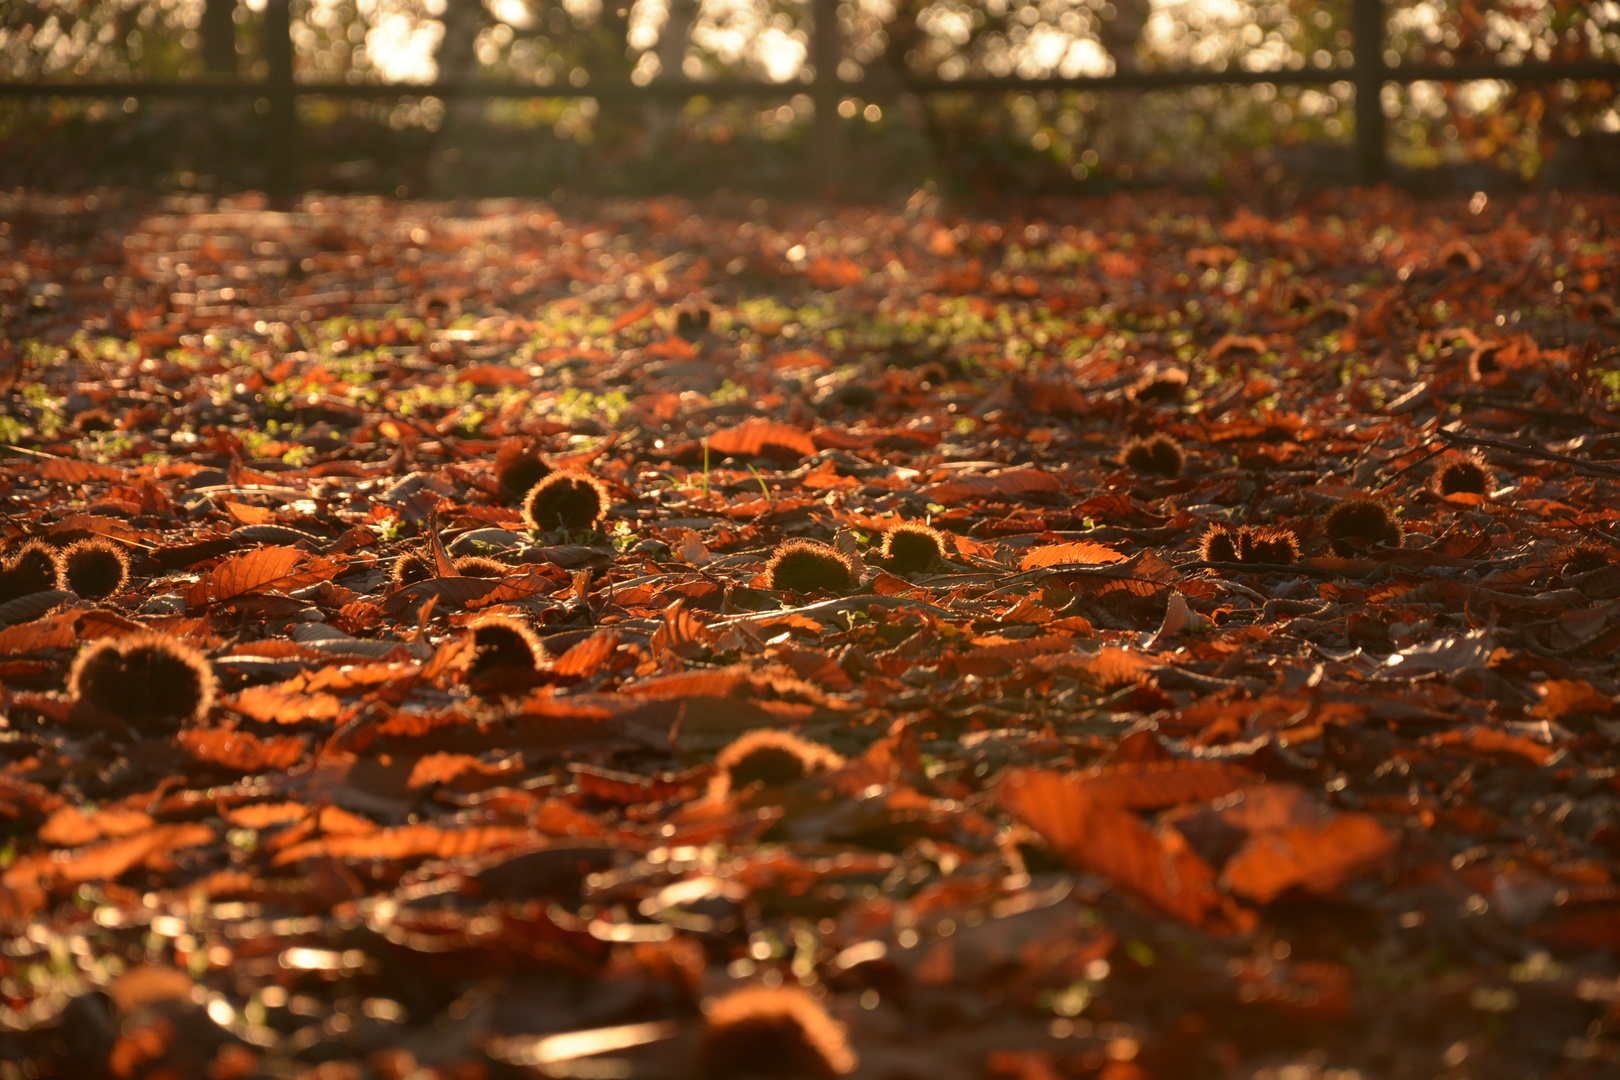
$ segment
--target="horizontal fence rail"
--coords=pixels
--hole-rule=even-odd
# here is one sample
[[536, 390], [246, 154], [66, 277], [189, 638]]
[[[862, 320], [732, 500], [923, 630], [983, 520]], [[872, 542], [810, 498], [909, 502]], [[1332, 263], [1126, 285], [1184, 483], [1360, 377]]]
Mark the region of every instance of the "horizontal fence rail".
[[[1102, 76], [1045, 77], [991, 76], [955, 78], [918, 77], [829, 80], [840, 95], [875, 100], [907, 93], [922, 94], [1180, 89], [1201, 86], [1254, 86], [1263, 84], [1313, 86], [1356, 81], [1355, 66], [1307, 66], [1300, 69], [1203, 71], [1197, 70], [1141, 71]], [[705, 97], [713, 100], [811, 94], [818, 82], [735, 80], [693, 80], [683, 79], [655, 80], [646, 84], [546, 84], [493, 80], [378, 83], [295, 82], [294, 96], [365, 100], [417, 97], [505, 99], [540, 98], [593, 98], [605, 101], [678, 100]], [[184, 80], [0, 83], [0, 98], [94, 98], [219, 96], [238, 98], [265, 98], [275, 90], [268, 82], [231, 78], [203, 77]], [[1406, 64], [1382, 69], [1380, 81], [1405, 85], [1428, 81], [1500, 80], [1518, 83], [1539, 83], [1569, 80], [1620, 80], [1620, 64], [1595, 61], [1440, 64]]]
[[809, 94], [817, 102], [816, 121], [821, 160], [837, 159], [835, 104], [846, 95], [881, 102], [904, 94], [925, 95], [1181, 89], [1205, 86], [1320, 86], [1347, 81], [1355, 86], [1357, 181], [1370, 184], [1384, 179], [1389, 171], [1381, 90], [1387, 84], [1497, 80], [1518, 84], [1595, 80], [1620, 81], [1620, 63], [1597, 60], [1386, 64], [1383, 59], [1385, 16], [1382, 0], [1352, 0], [1352, 64], [1263, 70], [1137, 70], [1102, 76], [1047, 77], [983, 76], [951, 79], [879, 72], [869, 79], [849, 80], [825, 74], [836, 69], [841, 46], [836, 33], [836, 0], [815, 0], [811, 50], [817, 77], [806, 81], [656, 79], [644, 85], [622, 83], [549, 85], [484, 79], [414, 83], [298, 82], [294, 77], [288, 0], [268, 0], [262, 50], [271, 73], [262, 81], [214, 74], [187, 80], [51, 82], [0, 82], [0, 98], [171, 98], [202, 97], [268, 100], [265, 120], [273, 144], [286, 149], [271, 162], [271, 192], [283, 196], [293, 193], [298, 135], [295, 102], [305, 97], [353, 100], [379, 100], [430, 97], [449, 99], [593, 98], [606, 103], [764, 98]]

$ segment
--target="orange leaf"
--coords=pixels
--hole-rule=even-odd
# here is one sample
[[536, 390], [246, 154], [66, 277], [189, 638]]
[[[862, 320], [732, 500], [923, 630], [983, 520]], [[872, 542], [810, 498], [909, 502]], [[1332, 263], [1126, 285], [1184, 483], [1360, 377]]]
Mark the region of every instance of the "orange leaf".
[[430, 825], [413, 825], [382, 830], [368, 835], [329, 836], [290, 846], [276, 855], [272, 863], [279, 866], [291, 864], [307, 858], [326, 856], [336, 858], [354, 857], [371, 859], [396, 860], [427, 858], [446, 859], [462, 855], [481, 854], [530, 839], [535, 835], [527, 827], [477, 826], [459, 829], [444, 829]]
[[736, 671], [694, 671], [653, 678], [624, 687], [622, 692], [627, 695], [663, 698], [714, 697], [730, 697], [740, 689], [752, 684], [746, 674]]
[[858, 283], [863, 279], [864, 273], [857, 264], [845, 257], [834, 259], [822, 256], [810, 264], [805, 271], [806, 275], [817, 288], [826, 289], [837, 289]]
[[646, 318], [652, 314], [656, 307], [652, 300], [647, 300], [628, 311], [621, 313], [613, 322], [610, 327], [610, 333], [617, 333]]
[[554, 674], [584, 678], [594, 673], [618, 649], [619, 635], [609, 631], [595, 634], [579, 642], [565, 652], [552, 666]]
[[96, 480], [127, 480], [130, 475], [126, 470], [108, 465], [67, 459], [53, 458], [44, 462], [39, 471], [39, 475], [45, 479], [62, 481], [68, 483], [80, 483]]
[[773, 421], [756, 418], [714, 433], [709, 439], [709, 448], [720, 454], [746, 457], [797, 458], [817, 453], [816, 444], [809, 434], [799, 429]]
[[78, 611], [9, 626], [0, 631], [0, 655], [17, 655], [48, 648], [72, 648], [78, 643], [78, 636], [74, 628]]
[[306, 692], [299, 687], [300, 679], [293, 685], [248, 687], [226, 704], [235, 711], [256, 720], [286, 724], [329, 721], [336, 719], [341, 708], [340, 699], [328, 694]]
[[273, 736], [262, 738], [247, 732], [218, 729], [194, 729], [181, 732], [177, 737], [178, 744], [199, 761], [241, 773], [253, 773], [289, 769], [300, 761], [308, 748], [305, 739], [297, 736]]
[[1477, 753], [1522, 758], [1537, 766], [1546, 765], [1556, 754], [1555, 750], [1525, 737], [1495, 729], [1475, 725], [1461, 730], [1452, 729], [1422, 740], [1428, 746], [1462, 746]]
[[470, 610], [528, 599], [553, 586], [551, 579], [542, 574], [529, 572], [515, 572], [511, 575], [497, 580], [496, 587], [481, 596], [467, 600], [464, 606]]
[[436, 511], [430, 507], [428, 513], [427, 530], [430, 548], [434, 556], [435, 576], [442, 578], [457, 578], [461, 576], [447, 550], [440, 535]]
[[1127, 556], [1105, 545], [1084, 541], [1047, 545], [1035, 548], [1028, 552], [1020, 563], [1020, 570], [1028, 570], [1041, 567], [1072, 563], [1089, 564], [1100, 564], [1124, 561]]
[[658, 657], [668, 650], [689, 658], [696, 655], [714, 636], [685, 609], [685, 598], [674, 601], [665, 609], [663, 622], [653, 634], [648, 646], [653, 656]]
[[1219, 761], [1178, 759], [1169, 761], [1107, 765], [1077, 777], [1082, 789], [1099, 803], [1134, 810], [1150, 810], [1212, 800], [1259, 781], [1257, 774], [1241, 766]]
[[1295, 827], [1320, 825], [1331, 819], [1335, 813], [1315, 798], [1304, 788], [1292, 783], [1269, 782], [1248, 788], [1230, 799], [1226, 799], [1218, 810], [1204, 810], [1199, 813], [1211, 813], [1226, 827], [1250, 834], [1284, 831]]
[[1037, 770], [1014, 770], [996, 786], [997, 801], [1009, 813], [1042, 835], [1057, 853], [1072, 865], [1102, 874], [1163, 911], [1192, 925], [1201, 925], [1223, 903], [1215, 888], [1215, 872], [1173, 829], [1156, 833], [1134, 814], [1096, 801], [1077, 776]]
[[1302, 826], [1256, 835], [1226, 863], [1221, 882], [1233, 892], [1265, 904], [1292, 887], [1301, 886], [1329, 890], [1346, 877], [1388, 855], [1395, 847], [1394, 837], [1370, 814], [1341, 814], [1325, 824]]
[[149, 815], [137, 810], [114, 806], [101, 809], [88, 814], [75, 806], [63, 806], [52, 814], [39, 831], [38, 835], [41, 840], [54, 847], [79, 847], [102, 838], [128, 836], [150, 828], [154, 821]]
[[276, 513], [270, 509], [227, 500], [222, 500], [222, 507], [231, 518], [244, 525], [256, 525], [274, 523], [277, 518]]
[[431, 597], [442, 603], [464, 606], [494, 592], [502, 583], [502, 579], [466, 577], [434, 578], [413, 584], [399, 590], [388, 597], [383, 604], [384, 613], [396, 617], [416, 610]]
[[1034, 665], [1045, 670], [1083, 672], [1099, 687], [1113, 687], [1145, 681], [1150, 671], [1159, 666], [1152, 658], [1144, 654], [1114, 647], [1105, 647], [1092, 654], [1068, 653], [1035, 658]]
[[15, 817], [23, 804], [40, 812], [52, 812], [64, 805], [62, 797], [41, 785], [0, 772], [0, 812]]
[[1037, 494], [1050, 494], [1062, 491], [1062, 483], [1051, 474], [1035, 468], [1019, 468], [988, 476], [965, 476], [928, 487], [923, 491], [930, 499], [943, 505], [958, 503], [977, 498], [990, 499]]
[[525, 368], [499, 364], [486, 363], [470, 365], [459, 369], [454, 376], [457, 381], [483, 387], [494, 387], [512, 385], [523, 385], [532, 382], [532, 377]]
[[262, 547], [226, 558], [187, 591], [186, 600], [188, 607], [199, 608], [264, 590], [292, 576], [292, 571], [306, 554], [293, 547]]
[[335, 625], [349, 632], [356, 632], [374, 629], [381, 624], [383, 617], [383, 610], [381, 606], [369, 601], [359, 600], [350, 602], [342, 607], [335, 618]]
[[1606, 714], [1614, 709], [1615, 701], [1584, 680], [1550, 680], [1536, 684], [1535, 689], [1543, 700], [1530, 711], [1535, 715], [1550, 720], [1556, 721], [1566, 716], [1591, 713]]
[[236, 827], [263, 830], [300, 821], [312, 813], [312, 809], [300, 803], [288, 802], [284, 803], [255, 803], [227, 811], [224, 815], [225, 820]]
[[439, 784], [447, 784], [468, 773], [493, 779], [505, 776], [513, 771], [512, 763], [492, 764], [466, 754], [452, 753], [432, 753], [424, 756], [416, 762], [407, 782], [407, 787], [413, 789]]
[[183, 823], [157, 826], [129, 837], [110, 840], [81, 849], [64, 862], [52, 856], [37, 856], [17, 862], [0, 878], [0, 883], [11, 889], [28, 882], [73, 884], [113, 880], [139, 865], [154, 862], [171, 851], [211, 843], [216, 839], [214, 829], [198, 823]]

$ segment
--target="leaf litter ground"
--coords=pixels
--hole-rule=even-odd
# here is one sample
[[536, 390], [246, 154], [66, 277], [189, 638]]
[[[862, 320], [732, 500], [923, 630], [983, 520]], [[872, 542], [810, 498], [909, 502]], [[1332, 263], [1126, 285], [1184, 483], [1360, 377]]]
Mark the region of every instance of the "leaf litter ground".
[[[1365, 192], [1317, 198], [1279, 217], [1178, 195], [1123, 196], [985, 218], [919, 196], [901, 211], [679, 202], [429, 204], [314, 198], [292, 215], [235, 203], [5, 195], [3, 253], [7, 568], [1, 576], [0, 1076], [277, 1077], [732, 1076], [748, 1071], [880, 1077], [1586, 1077], [1620, 1069], [1616, 668], [1620, 202], [1606, 197], [1430, 202]], [[113, 647], [94, 671], [131, 671], [142, 634], [196, 649], [217, 677], [217, 696], [183, 722], [67, 679], [81, 650]], [[730, 1053], [714, 1031], [759, 1001], [735, 997], [705, 1022], [703, 1003], [755, 986], [804, 988], [781, 1016], [831, 1014], [827, 1054]], [[100, 600], [28, 579], [20, 547], [100, 538], [129, 553], [130, 577]], [[608, 504], [562, 529], [524, 519], [523, 490], [548, 468], [594, 476]], [[1354, 529], [1326, 534], [1333, 507], [1369, 495], [1393, 512]], [[824, 542], [791, 576], [768, 562], [787, 540]], [[886, 559], [883, 535], [901, 522], [931, 523], [904, 542]]]

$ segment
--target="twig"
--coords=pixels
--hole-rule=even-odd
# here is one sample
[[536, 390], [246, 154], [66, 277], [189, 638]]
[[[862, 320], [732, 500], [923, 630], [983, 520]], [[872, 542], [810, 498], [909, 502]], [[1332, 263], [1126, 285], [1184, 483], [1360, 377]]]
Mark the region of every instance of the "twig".
[[748, 613], [724, 617], [709, 625], [734, 624], [771, 620], [794, 615], [803, 615], [814, 618], [819, 615], [876, 607], [894, 608], [905, 607], [928, 611], [950, 618], [959, 618], [967, 612], [955, 612], [921, 601], [904, 597], [875, 595], [842, 597], [794, 608]]
[[1401, 476], [1449, 450], [1449, 446], [1442, 446], [1429, 451], [1418, 459], [1403, 467], [1381, 481], [1375, 486], [1374, 490], [1379, 489], [1393, 482]]
[[1194, 561], [1175, 565], [1175, 570], [1183, 572], [1202, 569], [1256, 573], [1290, 573], [1327, 580], [1335, 578], [1355, 578], [1363, 576], [1341, 570], [1332, 570], [1299, 564], [1281, 564]]
[[1605, 466], [1530, 446], [1493, 439], [1461, 434], [1448, 428], [1438, 428], [1436, 434], [1454, 444], [1467, 445], [1502, 450], [1530, 457], [1562, 463], [1577, 471], [1609, 478], [1620, 478], [1620, 468]]
[[1557, 423], [1573, 426], [1602, 427], [1611, 430], [1620, 425], [1616, 418], [1598, 410], [1579, 412], [1560, 411], [1503, 400], [1493, 395], [1476, 394], [1459, 396], [1450, 399], [1450, 403], [1463, 406], [1475, 406], [1500, 409], [1517, 413], [1550, 423]]
[[1263, 604], [1269, 599], [1257, 591], [1239, 583], [1220, 578], [1205, 579], [1219, 588], [1231, 591], [1258, 601]]
[[988, 592], [986, 596], [994, 595], [1022, 585], [1032, 584], [1056, 576], [1101, 578], [1107, 580], [1139, 582], [1157, 587], [1171, 587], [1171, 581], [1138, 576], [1133, 571], [1138, 567], [1146, 552], [1139, 552], [1128, 559], [1111, 563], [1064, 563], [1033, 568], [1006, 579], [1001, 586]]

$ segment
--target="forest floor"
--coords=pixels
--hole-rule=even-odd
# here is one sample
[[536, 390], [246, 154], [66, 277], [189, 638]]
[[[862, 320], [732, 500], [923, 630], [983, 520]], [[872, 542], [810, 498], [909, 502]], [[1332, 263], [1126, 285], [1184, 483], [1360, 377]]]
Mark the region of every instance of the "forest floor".
[[[240, 201], [0, 195], [0, 483], [7, 546], [0, 584], [0, 1078], [381, 1078], [853, 1076], [896, 1080], [1566, 1078], [1620, 1075], [1620, 321], [1620, 198], [1547, 195], [1431, 201], [1363, 190], [1311, 197], [1282, 217], [1212, 198], [1128, 194], [987, 216], [919, 194], [903, 207], [840, 208], [746, 200], [433, 203], [311, 198], [290, 215]], [[824, 542], [807, 555], [770, 562], [788, 540]], [[524, 496], [542, 465], [565, 475]]]

